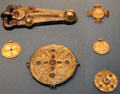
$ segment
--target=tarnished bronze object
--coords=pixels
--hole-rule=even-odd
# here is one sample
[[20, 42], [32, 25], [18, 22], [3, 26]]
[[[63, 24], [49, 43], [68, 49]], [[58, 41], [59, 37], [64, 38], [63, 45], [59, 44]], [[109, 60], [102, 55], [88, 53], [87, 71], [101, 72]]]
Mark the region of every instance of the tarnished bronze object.
[[109, 13], [108, 9], [107, 11], [104, 11], [103, 7], [102, 9], [100, 4], [96, 4], [95, 3], [94, 8], [90, 13], [89, 9], [87, 15], [89, 18], [91, 16], [95, 19], [97, 20], [94, 22], [98, 23], [102, 23], [103, 21], [102, 20], [106, 15], [108, 18], [109, 14]]
[[76, 13], [73, 11], [75, 10], [69, 9], [65, 11], [58, 10], [46, 9], [36, 8], [33, 6], [26, 7], [24, 6], [9, 5], [6, 9], [2, 14], [3, 20], [3, 24], [6, 28], [10, 28], [14, 26], [31, 26], [35, 24], [41, 23], [54, 22], [59, 22], [63, 21], [68, 22], [72, 23], [70, 22], [75, 22], [77, 18]]
[[115, 90], [117, 88], [118, 84], [118, 79], [116, 75], [112, 72], [108, 70], [105, 69], [97, 73], [96, 74], [94, 78], [94, 83], [97, 88], [101, 91], [106, 92], [111, 92]]
[[62, 83], [69, 79], [74, 73], [78, 64], [77, 65], [77, 61], [74, 55], [69, 49], [62, 45], [54, 44], [50, 45], [48, 45], [40, 48], [35, 52], [34, 53], [32, 56], [29, 65], [30, 63], [30, 70], [34, 78], [41, 83], [45, 84], [46, 85], [50, 85], [48, 86], [55, 87], [57, 85]]

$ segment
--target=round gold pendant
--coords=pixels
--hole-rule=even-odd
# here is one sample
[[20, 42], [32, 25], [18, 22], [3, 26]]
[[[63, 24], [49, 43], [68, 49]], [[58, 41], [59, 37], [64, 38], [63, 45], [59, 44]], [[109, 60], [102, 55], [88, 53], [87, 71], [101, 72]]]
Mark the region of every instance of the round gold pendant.
[[105, 12], [103, 8], [102, 9], [100, 4], [96, 4], [95, 3], [94, 8], [92, 12], [92, 16], [97, 19], [100, 19], [104, 17], [105, 16]]
[[21, 51], [21, 47], [18, 43], [14, 42], [11, 40], [3, 46], [1, 50], [2, 55], [7, 58], [13, 58], [19, 55]]
[[110, 45], [104, 40], [100, 39], [96, 41], [93, 46], [93, 50], [98, 54], [102, 54], [101, 55], [107, 54], [110, 50]]
[[104, 70], [101, 71], [97, 73], [96, 74], [94, 78], [94, 83], [97, 88], [101, 91], [106, 92], [111, 92], [115, 90], [117, 88], [118, 84], [118, 79], [116, 75], [112, 72], [104, 69]]
[[106, 12], [103, 8], [102, 9], [100, 4], [99, 4], [95, 4], [94, 7], [95, 8], [91, 11], [88, 10], [87, 15], [89, 18], [91, 16], [97, 20], [94, 22], [98, 23], [102, 23], [103, 21], [102, 20], [106, 15], [108, 18], [109, 14], [109, 13], [108, 9]]
[[45, 84], [46, 85], [50, 85], [51, 87], [55, 87], [55, 86], [64, 82], [70, 78], [72, 76], [76, 69], [77, 63], [77, 61], [73, 53], [69, 49], [62, 45], [54, 44], [46, 46], [45, 46], [41, 48], [38, 49], [32, 56], [30, 62], [30, 69], [32, 74], [35, 79], [41, 83]]
[[101, 8], [97, 8], [93, 10], [93, 17], [97, 19], [100, 19], [104, 17], [104, 10]]

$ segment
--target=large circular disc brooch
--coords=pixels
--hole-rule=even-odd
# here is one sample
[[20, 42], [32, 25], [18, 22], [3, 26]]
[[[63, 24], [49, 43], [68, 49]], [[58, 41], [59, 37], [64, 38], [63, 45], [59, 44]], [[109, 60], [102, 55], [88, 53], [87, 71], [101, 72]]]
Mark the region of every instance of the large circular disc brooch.
[[39, 82], [46, 85], [50, 85], [51, 87], [55, 87], [55, 86], [64, 82], [70, 78], [74, 73], [76, 69], [77, 65], [77, 61], [73, 53], [72, 52], [72, 51], [65, 47], [66, 46], [55, 44], [51, 44], [53, 45], [48, 45], [40, 48], [36, 51], [34, 53], [31, 58], [30, 63], [30, 70], [34, 78]]

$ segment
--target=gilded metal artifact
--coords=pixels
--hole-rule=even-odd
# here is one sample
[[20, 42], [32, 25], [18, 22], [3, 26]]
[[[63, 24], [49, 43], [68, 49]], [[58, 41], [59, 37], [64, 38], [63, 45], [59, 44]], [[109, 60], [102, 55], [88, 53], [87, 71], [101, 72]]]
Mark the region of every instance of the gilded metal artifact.
[[69, 49], [62, 45], [54, 44], [50, 45], [48, 45], [40, 48], [32, 55], [29, 65], [30, 63], [30, 70], [34, 78], [41, 83], [45, 84], [46, 85], [50, 85], [48, 86], [55, 87], [57, 85], [62, 83], [69, 79], [74, 73], [76, 69], [77, 65], [77, 61], [74, 55]]
[[18, 43], [14, 42], [11, 40], [3, 46], [1, 50], [2, 55], [6, 58], [13, 58], [19, 55], [21, 51], [21, 47]]
[[93, 50], [98, 54], [99, 54], [103, 55], [108, 53], [110, 50], [110, 45], [104, 40], [102, 40], [101, 38], [99, 39], [95, 42], [93, 46]]
[[102, 23], [103, 21], [102, 20], [106, 15], [108, 18], [109, 14], [109, 13], [108, 9], [107, 11], [104, 11], [104, 9], [100, 7], [102, 6], [100, 4], [96, 4], [95, 3], [94, 8], [90, 13], [89, 9], [87, 15], [89, 18], [91, 16], [97, 20], [94, 22], [98, 23]]
[[94, 83], [97, 88], [101, 91], [106, 92], [111, 92], [115, 90], [117, 88], [118, 84], [118, 79], [116, 75], [112, 72], [105, 69], [97, 73], [96, 74], [94, 78]]
[[76, 21], [77, 17], [75, 12], [73, 11], [75, 10], [69, 9], [65, 11], [57, 10], [48, 9], [36, 8], [33, 6], [26, 7], [24, 6], [9, 5], [6, 9], [2, 14], [3, 20], [3, 24], [6, 28], [10, 28], [14, 26], [31, 26], [35, 24], [41, 23], [52, 22], [58, 22], [62, 21], [71, 22], [69, 23]]

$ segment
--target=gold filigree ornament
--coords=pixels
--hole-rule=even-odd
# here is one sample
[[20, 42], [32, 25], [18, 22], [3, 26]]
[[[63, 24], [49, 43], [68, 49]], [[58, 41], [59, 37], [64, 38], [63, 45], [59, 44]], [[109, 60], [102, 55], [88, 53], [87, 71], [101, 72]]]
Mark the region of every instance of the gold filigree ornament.
[[100, 4], [96, 4], [95, 3], [94, 8], [91, 12], [88, 10], [87, 15], [89, 18], [91, 16], [95, 19], [97, 20], [94, 22], [98, 23], [102, 23], [103, 21], [102, 20], [106, 15], [108, 18], [109, 14], [109, 13], [108, 9], [106, 12], [103, 8], [102, 9]]
[[116, 75], [112, 72], [108, 70], [105, 69], [97, 73], [96, 74], [94, 78], [94, 83], [95, 85], [100, 91], [105, 92], [111, 92], [115, 90], [117, 88], [118, 84], [118, 79]]
[[93, 46], [93, 50], [98, 54], [102, 55], [107, 54], [110, 50], [110, 46], [106, 41], [101, 39], [100, 37], [94, 44]]
[[70, 78], [71, 78], [75, 71], [78, 64], [77, 65], [77, 61], [73, 53], [69, 49], [62, 45], [56, 44], [50, 44], [52, 45], [48, 45], [40, 48], [36, 51], [35, 51], [30, 60], [29, 66], [33, 77], [39, 82], [43, 84], [48, 85], [52, 87], [56, 87], [55, 86], [64, 82]]
[[19, 55], [21, 51], [21, 47], [18, 43], [14, 42], [11, 40], [3, 46], [1, 50], [2, 55], [6, 58], [13, 58]]

